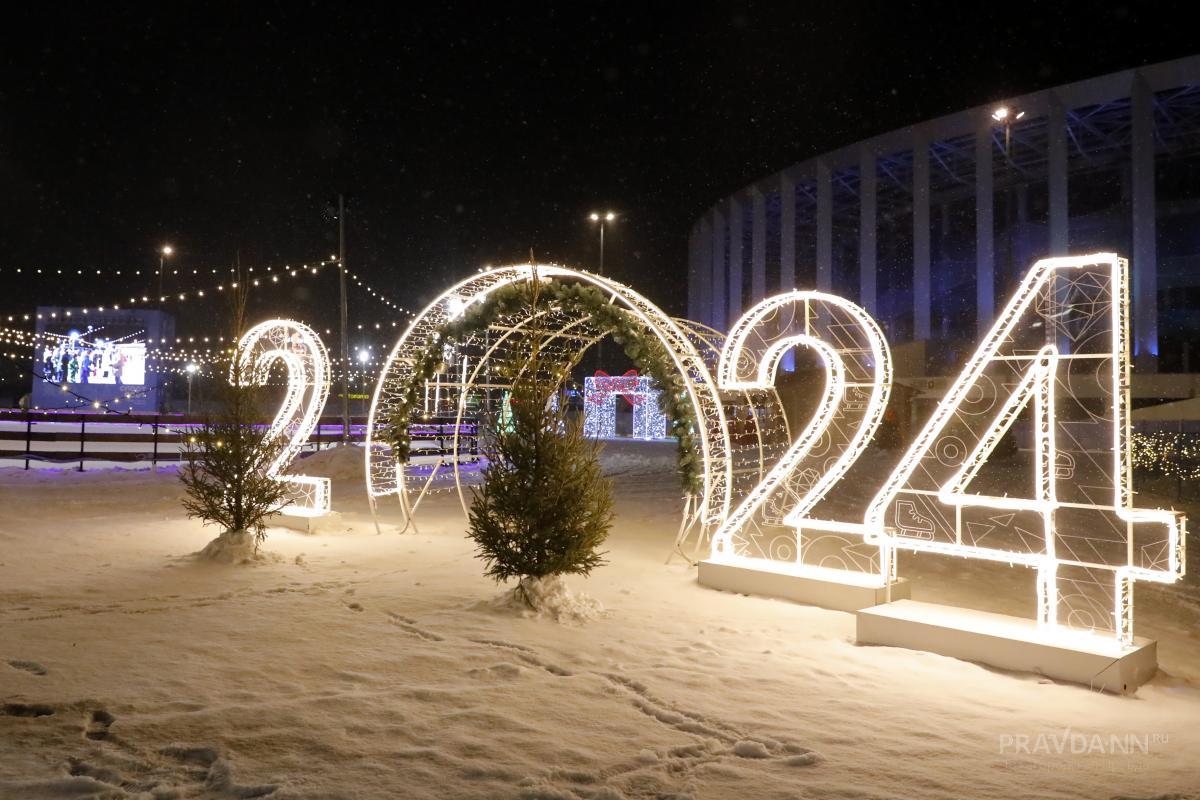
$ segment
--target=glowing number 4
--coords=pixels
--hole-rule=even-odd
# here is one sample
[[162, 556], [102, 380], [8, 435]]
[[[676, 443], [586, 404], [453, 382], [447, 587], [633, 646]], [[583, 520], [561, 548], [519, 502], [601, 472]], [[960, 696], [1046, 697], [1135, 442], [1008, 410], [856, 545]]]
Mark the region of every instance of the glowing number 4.
[[[1128, 263], [1112, 253], [1045, 259], [1036, 263], [867, 510], [866, 524], [883, 546], [944, 553], [1026, 565], [1037, 569], [1038, 622], [1113, 633], [1124, 644], [1132, 641], [1133, 580], [1173, 581], [1183, 574], [1184, 516], [1171, 511], [1133, 508], [1129, 440]], [[1008, 497], [1011, 482], [986, 474], [988, 456], [1028, 407], [1034, 456], [1027, 497]]]
[[274, 363], [281, 360], [287, 371], [287, 389], [281, 406], [264, 437], [264, 442], [286, 436], [287, 442], [267, 470], [268, 476], [292, 485], [292, 502], [280, 513], [296, 516], [320, 517], [330, 511], [330, 479], [283, 473], [317, 425], [329, 392], [330, 368], [325, 348], [316, 332], [302, 323], [284, 320], [271, 320], [256, 325], [245, 333], [239, 342], [237, 363], [231, 365], [231, 382], [239, 373], [246, 380], [262, 385], [266, 383]]

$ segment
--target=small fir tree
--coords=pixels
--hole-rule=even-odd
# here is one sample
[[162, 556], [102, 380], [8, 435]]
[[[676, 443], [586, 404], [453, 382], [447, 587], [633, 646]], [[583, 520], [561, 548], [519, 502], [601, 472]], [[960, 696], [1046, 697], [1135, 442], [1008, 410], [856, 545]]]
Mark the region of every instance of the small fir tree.
[[533, 605], [526, 581], [564, 574], [586, 574], [605, 562], [599, 548], [606, 539], [612, 520], [611, 482], [601, 475], [598, 443], [583, 436], [581, 420], [569, 418], [564, 403], [549, 403], [569, 365], [555, 364], [542, 356], [543, 332], [538, 313], [539, 286], [535, 279], [529, 287], [530, 324], [526, 327], [516, 350], [525, 356], [502, 364], [502, 372], [512, 381], [506, 424], [497, 424], [483, 450], [488, 460], [481, 486], [475, 490], [469, 514], [469, 535], [477, 545], [477, 553], [486, 565], [485, 574], [500, 582], [513, 578], [522, 579], [517, 589], [527, 604]]
[[[280, 439], [264, 442], [262, 429], [254, 427], [264, 419], [261, 387], [253, 382], [249, 370], [234, 369], [228, 383], [219, 380], [217, 408], [184, 444], [185, 464], [179, 475], [186, 491], [182, 504], [189, 518], [199, 518], [206, 524], [214, 524], [223, 528], [222, 537], [238, 535], [252, 536], [255, 552], [265, 537], [265, 519], [288, 503], [288, 490], [285, 484], [267, 475], [267, 469], [280, 454], [285, 443]], [[245, 281], [237, 280], [231, 303], [233, 341], [239, 342], [244, 329]], [[239, 364], [241, 354], [234, 350], [232, 364]]]

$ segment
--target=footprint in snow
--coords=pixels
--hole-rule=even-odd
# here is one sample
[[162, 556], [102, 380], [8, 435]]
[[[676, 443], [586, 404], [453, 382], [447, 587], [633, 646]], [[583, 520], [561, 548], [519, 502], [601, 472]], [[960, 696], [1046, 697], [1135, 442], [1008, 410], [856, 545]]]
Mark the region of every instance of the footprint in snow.
[[15, 669], [25, 671], [38, 676], [44, 676], [48, 674], [48, 670], [40, 664], [34, 661], [16, 660], [11, 660], [7, 662], [9, 666]]
[[90, 716], [89, 721], [85, 727], [84, 736], [88, 739], [96, 741], [102, 741], [108, 739], [109, 735], [109, 728], [116, 720], [115, 716], [102, 709], [96, 709]]
[[40, 704], [7, 703], [0, 707], [0, 715], [19, 717], [36, 717], [49, 716], [54, 714], [54, 709], [48, 705]]
[[472, 677], [479, 678], [506, 679], [513, 679], [519, 677], [525, 672], [525, 668], [515, 664], [504, 662], [485, 668], [475, 668], [468, 670], [467, 674]]

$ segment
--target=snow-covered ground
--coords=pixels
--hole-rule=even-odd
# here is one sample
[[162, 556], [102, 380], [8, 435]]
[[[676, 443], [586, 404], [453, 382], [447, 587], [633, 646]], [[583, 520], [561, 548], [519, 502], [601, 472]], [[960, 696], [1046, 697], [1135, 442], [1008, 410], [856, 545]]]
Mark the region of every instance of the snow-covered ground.
[[[421, 505], [420, 532], [397, 535], [398, 505], [385, 502], [383, 536], [371, 525], [357, 466], [327, 452], [306, 460], [306, 471], [332, 473], [340, 529], [313, 536], [273, 528], [261, 563], [239, 566], [204, 564], [188, 558], [217, 533], [181, 516], [175, 474], [115, 471], [74, 474], [0, 469], [0, 798], [158, 797], [387, 798], [951, 798], [1200, 796], [1200, 569], [1176, 587], [1137, 586], [1138, 634], [1158, 638], [1161, 675], [1131, 698], [1113, 697], [920, 652], [855, 646], [852, 615], [702, 589], [679, 558], [664, 566], [679, 519], [672, 444], [610, 444], [619, 511], [606, 566], [570, 585], [604, 603], [605, 615], [576, 626], [525, 616], [494, 600], [503, 588], [482, 577], [455, 498], [440, 494]], [[1025, 614], [1032, 579], [1019, 569], [954, 559], [903, 557], [900, 572], [916, 579], [916, 598]]]

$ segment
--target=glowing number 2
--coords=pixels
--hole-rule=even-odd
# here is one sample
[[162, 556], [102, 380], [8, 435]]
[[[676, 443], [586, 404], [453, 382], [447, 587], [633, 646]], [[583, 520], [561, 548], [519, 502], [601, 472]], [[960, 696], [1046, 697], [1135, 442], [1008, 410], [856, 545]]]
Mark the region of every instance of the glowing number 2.
[[[879, 326], [862, 308], [838, 296], [814, 291], [794, 291], [763, 300], [738, 320], [723, 346], [718, 367], [718, 385], [723, 390], [755, 390], [773, 387], [782, 355], [800, 344], [813, 349], [825, 364], [826, 376], [824, 391], [814, 416], [782, 457], [722, 523], [714, 537], [713, 553], [724, 558], [745, 556], [745, 541], [737, 536], [773, 494], [786, 491], [790, 508], [782, 521], [797, 530], [795, 561], [803, 564], [803, 549], [799, 538], [801, 529], [860, 535], [866, 532], [860, 523], [813, 519], [808, 515], [846, 473], [866, 447], [882, 419], [890, 392], [892, 372], [890, 352]], [[876, 559], [869, 568], [834, 557], [834, 566], [866, 572], [884, 568]], [[824, 440], [830, 446], [817, 448]]]
[[231, 380], [239, 373], [258, 385], [267, 383], [271, 368], [276, 361], [282, 361], [287, 370], [287, 389], [281, 406], [264, 437], [264, 441], [287, 436], [287, 443], [267, 470], [269, 476], [292, 486], [292, 501], [281, 513], [297, 516], [322, 516], [330, 511], [330, 482], [328, 478], [281, 474], [300, 450], [317, 424], [329, 392], [330, 370], [326, 349], [316, 332], [302, 323], [285, 320], [271, 320], [256, 325], [245, 333], [239, 342], [237, 363], [231, 365]]

